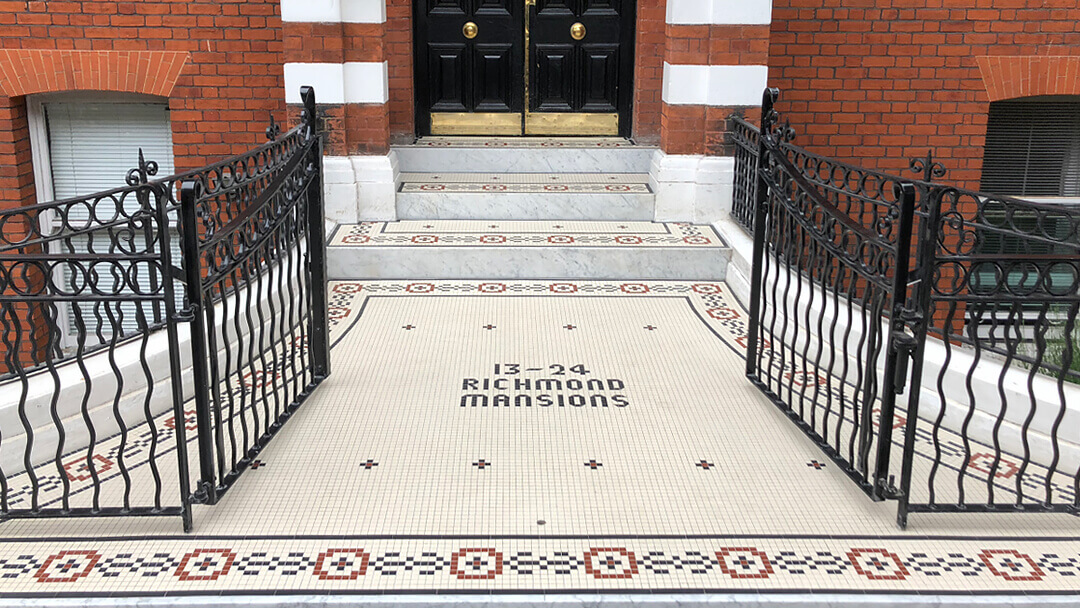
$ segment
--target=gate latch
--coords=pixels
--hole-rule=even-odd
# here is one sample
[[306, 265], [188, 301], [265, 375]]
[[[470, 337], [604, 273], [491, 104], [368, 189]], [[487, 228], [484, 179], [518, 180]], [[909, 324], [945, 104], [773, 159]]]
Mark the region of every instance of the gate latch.
[[911, 358], [913, 353], [917, 346], [917, 342], [914, 336], [902, 331], [895, 331], [890, 338], [894, 349], [897, 355], [894, 380], [894, 393], [898, 395], [903, 394], [906, 388], [908, 375], [908, 363]]

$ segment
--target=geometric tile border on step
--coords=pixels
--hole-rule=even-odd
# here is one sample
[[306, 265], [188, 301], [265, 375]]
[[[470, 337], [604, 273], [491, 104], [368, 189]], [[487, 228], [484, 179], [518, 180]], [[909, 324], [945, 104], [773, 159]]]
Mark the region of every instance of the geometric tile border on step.
[[[339, 226], [328, 245], [335, 247], [366, 247], [389, 246], [424, 247], [579, 247], [678, 248], [693, 249], [705, 247], [724, 247], [724, 243], [712, 226], [683, 223], [621, 222], [562, 222], [466, 221], [432, 220], [403, 222], [366, 222]], [[590, 224], [606, 224], [591, 228]]]
[[422, 147], [447, 148], [537, 148], [547, 149], [558, 148], [586, 149], [591, 148], [632, 148], [637, 146], [629, 140], [620, 138], [559, 138], [545, 137], [531, 138], [481, 137], [419, 137], [411, 146]]
[[5, 582], [0, 597], [30, 597], [50, 595], [175, 595], [342, 593], [561, 592], [629, 592], [659, 589], [687, 592], [946, 593], [980, 594], [1001, 593], [1045, 594], [1075, 593], [1080, 575], [1080, 540], [969, 539], [870, 537], [863, 538], [767, 537], [662, 538], [424, 538], [216, 537], [175, 537], [140, 540], [74, 540], [53, 542], [48, 550], [40, 543], [0, 542], [0, 577]]

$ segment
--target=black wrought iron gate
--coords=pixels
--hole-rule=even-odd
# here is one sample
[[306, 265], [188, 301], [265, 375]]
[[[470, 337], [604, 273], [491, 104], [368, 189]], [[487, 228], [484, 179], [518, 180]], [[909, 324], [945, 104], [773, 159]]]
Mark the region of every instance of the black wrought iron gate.
[[[779, 126], [773, 106], [779, 92], [770, 88], [764, 95], [758, 157], [747, 369], [747, 376], [871, 497], [879, 501], [897, 493], [889, 478], [895, 397], [904, 390], [912, 339], [905, 331], [905, 319], [918, 319], [905, 310], [915, 206], [915, 191], [911, 183], [879, 182], [841, 193], [808, 181], [806, 171], [834, 171], [832, 166], [821, 166], [785, 143], [787, 128]], [[851, 177], [841, 172], [826, 179], [844, 181]]]
[[779, 125], [774, 106], [779, 91], [770, 88], [763, 97], [761, 131], [740, 118], [732, 119], [737, 173], [733, 219], [754, 233], [746, 375], [874, 500], [897, 499], [899, 525], [903, 528], [912, 512], [1037, 512], [1080, 513], [1080, 448], [1075, 423], [1080, 395], [1080, 209], [971, 191], [931, 181], [946, 172], [928, 156], [910, 163], [921, 178], [910, 180], [840, 162], [793, 145], [791, 128]]
[[[185, 530], [192, 529], [191, 503], [215, 503], [330, 371], [327, 316], [321, 137], [317, 129], [314, 89], [302, 87], [302, 122], [284, 135], [271, 120], [267, 143], [246, 153], [184, 174], [153, 179], [158, 166], [143, 159], [127, 176], [127, 187], [74, 198], [0, 211], [0, 389], [13, 398], [0, 407], [0, 521], [15, 518], [125, 516], [182, 516]], [[191, 475], [187, 446], [192, 430], [198, 437], [198, 476]]]
[[182, 184], [181, 211], [192, 335], [195, 415], [197, 419], [201, 475], [193, 497], [196, 502], [216, 503], [312, 391], [330, 372], [326, 301], [326, 250], [322, 204], [321, 141], [317, 132], [314, 90], [303, 86], [301, 124], [278, 139], [273, 123], [267, 133], [273, 142], [251, 154], [226, 162]]

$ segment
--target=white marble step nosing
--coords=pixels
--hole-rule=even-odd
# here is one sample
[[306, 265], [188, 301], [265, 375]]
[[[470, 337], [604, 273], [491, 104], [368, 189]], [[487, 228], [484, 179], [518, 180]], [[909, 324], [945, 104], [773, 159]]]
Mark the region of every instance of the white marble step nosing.
[[379, 246], [363, 248], [333, 247], [328, 248], [328, 278], [345, 280], [378, 279], [525, 279], [698, 280], [724, 280], [731, 253], [726, 247], [681, 248], [547, 247], [438, 247]]
[[398, 220], [450, 219], [455, 220], [541, 220], [564, 221], [578, 220], [649, 221], [655, 217], [655, 195], [650, 193], [486, 193], [398, 192], [395, 203]]
[[649, 173], [655, 147], [635, 146], [620, 148], [494, 148], [395, 146], [399, 171], [414, 173], [436, 173], [443, 172], [468, 173]]

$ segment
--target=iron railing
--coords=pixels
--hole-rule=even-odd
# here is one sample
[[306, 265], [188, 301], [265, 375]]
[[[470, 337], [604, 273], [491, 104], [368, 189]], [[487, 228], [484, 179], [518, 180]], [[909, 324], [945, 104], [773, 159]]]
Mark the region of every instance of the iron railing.
[[[816, 155], [790, 143], [790, 129], [775, 127], [779, 117], [772, 107], [778, 91], [766, 93], [758, 155], [736, 155], [736, 176], [761, 158], [755, 195], [755, 242], [748, 366], [749, 376], [874, 497], [899, 500], [898, 522], [904, 527], [909, 512], [1006, 511], [1079, 512], [1080, 440], [1071, 403], [1080, 403], [1080, 335], [1080, 209], [967, 191], [931, 181], [944, 175], [944, 168], [929, 155], [910, 164], [923, 179], [909, 180]], [[899, 456], [899, 487], [891, 480]], [[877, 450], [867, 450], [876, 436]]]
[[201, 456], [201, 473], [196, 501], [215, 504], [330, 370], [326, 310], [326, 252], [322, 206], [321, 144], [316, 132], [316, 110], [312, 88], [302, 88], [304, 107], [300, 125], [278, 140], [251, 154], [233, 160], [184, 183], [181, 196], [187, 280], [193, 318], [195, 401]]
[[[265, 146], [188, 173], [153, 180], [157, 166], [142, 159], [128, 175], [128, 186], [101, 193], [0, 212], [0, 341], [4, 345], [0, 382], [6, 398], [0, 401], [0, 519], [74, 516], [181, 515], [186, 531], [192, 528], [191, 503], [216, 501], [329, 371], [322, 185], [321, 136], [317, 133], [314, 90], [304, 86], [302, 123], [284, 135], [272, 121]], [[192, 430], [198, 440], [197, 491], [193, 493], [187, 444]], [[187, 391], [193, 391], [191, 410], [184, 407]]]
[[[185, 527], [191, 527], [186, 430], [181, 421], [183, 397], [176, 301], [183, 289], [172, 270], [175, 217], [172, 181], [148, 181], [158, 168], [140, 158], [140, 166], [128, 174], [129, 186], [87, 196], [0, 211], [0, 335], [5, 353], [0, 378], [3, 407], [0, 411], [0, 518], [101, 515], [183, 515]], [[162, 459], [175, 460], [175, 499], [166, 499]], [[167, 360], [167, 366], [149, 364], [154, 357]], [[163, 328], [167, 338], [163, 349], [158, 338]]]
[[[885, 419], [892, 419], [896, 390], [897, 350], [893, 342], [901, 333], [899, 325], [882, 329], [881, 317], [889, 315], [899, 324], [898, 308], [903, 306], [914, 212], [914, 189], [908, 184], [893, 183], [894, 196], [882, 199], [869, 210], [875, 221], [865, 222], [827, 198], [804, 174], [800, 160], [789, 155], [772, 106], [778, 92], [770, 89], [765, 96], [758, 158], [763, 159], [758, 174], [747, 365], [747, 376], [809, 435], [839, 467], [873, 498], [881, 499], [893, 490], [887, 487], [892, 427], [874, 425], [875, 407]], [[879, 372], [874, 363], [884, 358], [885, 369]]]
[[759, 142], [758, 138], [759, 130], [740, 116], [730, 117], [728, 132], [735, 160], [735, 168], [733, 188], [733, 198], [731, 216], [741, 226], [752, 233], [756, 203], [758, 155]]

